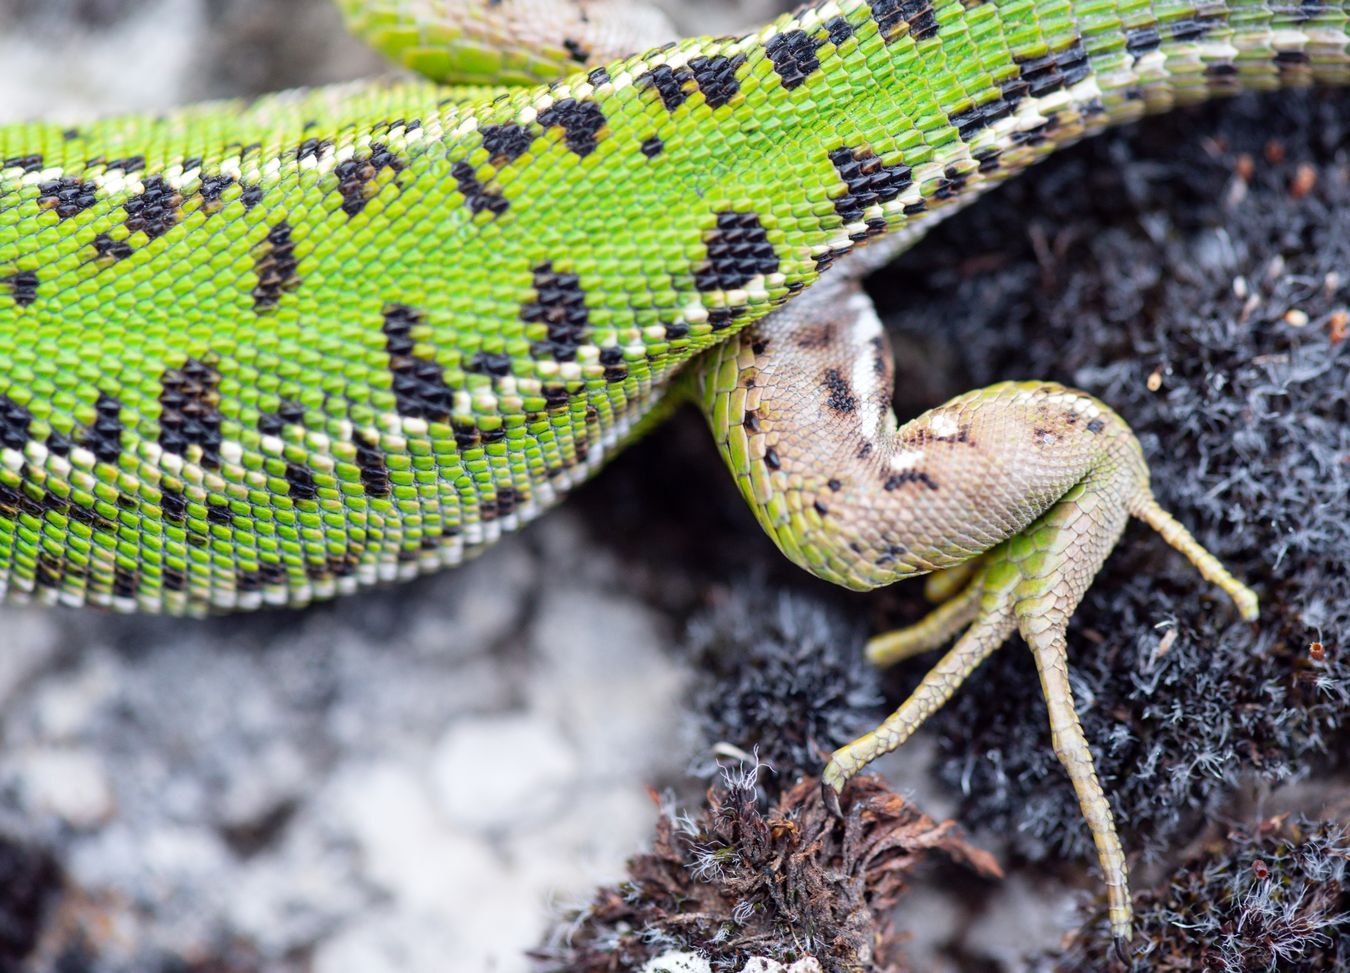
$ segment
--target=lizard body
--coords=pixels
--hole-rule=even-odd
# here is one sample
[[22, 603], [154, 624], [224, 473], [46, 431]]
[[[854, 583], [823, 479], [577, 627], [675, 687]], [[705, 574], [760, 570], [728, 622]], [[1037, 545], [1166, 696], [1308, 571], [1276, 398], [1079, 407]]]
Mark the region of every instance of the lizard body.
[[[551, 89], [447, 89], [420, 82], [358, 84], [77, 126], [11, 125], [0, 128], [0, 340], [6, 356], [0, 413], [0, 578], [8, 595], [181, 613], [295, 603], [457, 561], [533, 516], [595, 470], [671, 385], [680, 367], [812, 283], [830, 263], [868, 237], [920, 224], [1077, 137], [1144, 112], [1249, 84], [1340, 76], [1345, 59], [1308, 56], [1343, 15], [1335, 8], [1289, 15], [1290, 50], [1220, 72], [1234, 30], [1216, 6], [1207, 25], [1188, 1], [1095, 21], [1064, 3], [1046, 16], [1027, 2], [924, 10], [911, 25], [895, 5], [857, 1], [806, 10], [742, 39], [693, 41], [573, 77]], [[1280, 17], [1258, 3], [1235, 7], [1255, 40], [1271, 34]]]
[[[873, 647], [884, 662], [966, 635], [886, 726], [836, 753], [825, 776], [833, 786], [902, 740], [1016, 627], [1038, 655], [1057, 743], [1098, 841], [1118, 935], [1130, 931], [1124, 860], [1073, 709], [1064, 661], [1066, 621], [1131, 514], [1150, 522], [1254, 618], [1256, 600], [1152, 501], [1144, 458], [1123, 420], [1086, 395], [1045, 383], [998, 386], [966, 395], [899, 428], [890, 410], [890, 351], [855, 278], [960, 206], [1065, 144], [1140, 116], [1244, 89], [1350, 81], [1344, 1], [1162, 0], [826, 0], [738, 38], [694, 38], [620, 57], [662, 28], [656, 21], [595, 40], [568, 6], [514, 54], [492, 30], [494, 4], [343, 0], [353, 26], [437, 81], [374, 81], [62, 127], [43, 123], [0, 126], [0, 588], [8, 598], [188, 614], [304, 602], [460, 561], [551, 505], [678, 400], [699, 401], [744, 495], [783, 552], [818, 575], [861, 590], [979, 558], [968, 587], [927, 621]], [[573, 61], [579, 71], [538, 85]]]

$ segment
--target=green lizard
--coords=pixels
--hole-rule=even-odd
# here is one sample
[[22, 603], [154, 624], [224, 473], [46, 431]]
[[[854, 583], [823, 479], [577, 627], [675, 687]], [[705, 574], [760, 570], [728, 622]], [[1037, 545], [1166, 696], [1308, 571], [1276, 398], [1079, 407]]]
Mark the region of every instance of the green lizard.
[[1097, 843], [1115, 935], [1131, 934], [1125, 860], [1076, 715], [1067, 675], [1065, 631], [1070, 615], [1132, 514], [1153, 526], [1254, 619], [1257, 599], [1153, 502], [1141, 448], [1122, 419], [1088, 395], [1043, 382], [1001, 385], [964, 395], [899, 427], [890, 408], [891, 364], [884, 332], [856, 281], [966, 202], [1059, 147], [1144, 114], [1245, 89], [1348, 81], [1347, 0], [824, 0], [741, 37], [670, 42], [662, 19], [624, 4], [514, 0], [344, 0], [352, 27], [429, 80], [368, 82], [65, 127], [39, 123], [0, 127], [0, 585], [9, 599], [188, 614], [303, 603], [461, 561], [540, 513], [681, 400], [698, 401], [743, 495], [784, 554], [814, 573], [857, 590], [943, 569], [962, 590], [916, 626], [873, 641], [869, 655], [882, 664], [961, 638], [879, 730], [835, 752], [823, 776], [832, 788], [905, 739], [1012, 630], [1026, 637], [1041, 673], [1056, 745]]

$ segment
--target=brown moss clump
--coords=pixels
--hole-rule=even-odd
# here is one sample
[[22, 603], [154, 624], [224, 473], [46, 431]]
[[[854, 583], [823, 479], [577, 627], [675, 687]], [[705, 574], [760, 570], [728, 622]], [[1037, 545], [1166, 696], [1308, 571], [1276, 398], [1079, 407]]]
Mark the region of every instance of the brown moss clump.
[[706, 807], [694, 820], [667, 808], [659, 818], [652, 850], [629, 861], [627, 882], [601, 890], [588, 908], [565, 918], [550, 944], [535, 955], [549, 973], [601, 973], [640, 969], [648, 960], [676, 950], [702, 953], [716, 973], [739, 970], [751, 957], [766, 957], [786, 964], [810, 956], [828, 973], [902, 973], [906, 968], [899, 946], [904, 937], [886, 920], [916, 866], [935, 850], [984, 874], [1000, 874], [990, 855], [970, 845], [952, 822], [936, 823], [890, 790], [880, 777], [866, 776], [854, 780], [842, 795], [842, 816], [836, 818], [823, 803], [817, 778], [804, 778], [768, 807], [760, 798], [755, 769], [726, 775], [708, 794]]

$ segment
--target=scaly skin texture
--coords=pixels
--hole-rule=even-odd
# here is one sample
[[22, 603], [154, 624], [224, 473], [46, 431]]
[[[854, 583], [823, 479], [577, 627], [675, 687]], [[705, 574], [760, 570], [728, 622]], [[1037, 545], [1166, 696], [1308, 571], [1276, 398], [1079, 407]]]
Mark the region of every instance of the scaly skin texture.
[[0, 576], [8, 595], [178, 612], [292, 603], [458, 561], [534, 515], [591, 473], [665, 392], [680, 367], [813, 282], [835, 258], [869, 236], [909, 224], [988, 187], [1063, 144], [1109, 124], [1246, 85], [1345, 79], [1343, 8], [1163, 4], [1133, 8], [1019, 2], [909, 7], [854, 1], [803, 10], [743, 39], [689, 41], [542, 89], [496, 92], [411, 83], [358, 85], [62, 129], [44, 124], [0, 127], [0, 342], [6, 365], [0, 393]]
[[[827, 579], [864, 589], [983, 556], [950, 606], [873, 649], [882, 660], [932, 647], [967, 628], [953, 650], [884, 726], [836, 753], [824, 777], [835, 788], [875, 755], [897, 745], [1016, 627], [1037, 655], [1059, 752], [1097, 839], [1117, 935], [1130, 934], [1124, 860], [1069, 694], [1064, 633], [1070, 615], [1131, 513], [1151, 523], [1254, 618], [1256, 600], [1153, 502], [1140, 448], [1121, 419], [1084, 394], [1037, 382], [972, 392], [899, 428], [889, 410], [890, 352], [852, 278], [982, 192], [1058, 148], [1113, 124], [1241, 89], [1350, 81], [1345, 1], [1187, 0], [840, 0], [812, 5], [742, 38], [692, 39], [596, 67], [593, 59], [662, 30], [658, 19], [613, 38], [567, 7], [533, 21], [528, 0], [501, 5], [520, 51], [483, 25], [494, 4], [420, 0], [345, 1], [349, 22], [402, 61], [451, 84], [374, 82], [62, 128], [40, 124], [0, 127], [0, 587], [8, 598], [192, 614], [307, 601], [462, 560], [545, 509], [682, 396], [698, 398], [755, 514], [789, 557]], [[571, 62], [588, 67], [547, 87], [526, 86]]]

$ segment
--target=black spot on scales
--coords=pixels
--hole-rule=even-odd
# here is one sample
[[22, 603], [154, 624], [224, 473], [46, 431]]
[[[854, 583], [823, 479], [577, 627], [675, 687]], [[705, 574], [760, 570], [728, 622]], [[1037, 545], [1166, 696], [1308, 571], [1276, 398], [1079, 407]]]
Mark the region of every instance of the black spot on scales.
[[461, 160], [453, 164], [451, 174], [455, 178], [458, 190], [465, 198], [465, 203], [472, 213], [476, 214], [485, 210], [490, 212], [495, 216], [500, 216], [510, 208], [510, 202], [496, 190], [491, 190], [478, 180], [475, 170], [469, 163]]
[[61, 456], [68, 456], [75, 444], [72, 438], [59, 430], [53, 429], [48, 435], [45, 445], [50, 453]]
[[781, 460], [775, 448], [771, 446], [766, 449], [764, 459], [766, 465], [769, 469], [777, 471], [781, 468]]
[[91, 182], [87, 182], [71, 177], [65, 177], [60, 179], [39, 184], [39, 206], [45, 210], [54, 211], [61, 220], [69, 219], [93, 207], [97, 201], [97, 187]]
[[349, 550], [340, 555], [329, 555], [324, 561], [307, 563], [305, 567], [306, 576], [311, 580], [316, 581], [332, 578], [340, 578], [349, 576], [355, 572], [359, 559], [357, 553]]
[[664, 141], [660, 138], [656, 136], [651, 136], [643, 141], [640, 148], [641, 152], [649, 159], [654, 158], [662, 153], [664, 149]]
[[742, 307], [734, 308], [713, 308], [708, 310], [707, 322], [714, 332], [727, 328], [739, 317], [743, 315], [746, 310]]
[[298, 263], [290, 225], [283, 221], [272, 227], [263, 242], [256, 250], [255, 271], [258, 281], [252, 291], [255, 311], [261, 313], [275, 308], [285, 292], [295, 289], [301, 282], [297, 275]]
[[584, 64], [590, 56], [590, 51], [583, 46], [580, 42], [571, 38], [565, 38], [563, 41], [563, 46], [573, 60], [579, 63]]
[[844, 16], [836, 16], [828, 21], [825, 25], [830, 42], [836, 46], [840, 46], [854, 35], [853, 27]]
[[827, 404], [830, 409], [842, 414], [850, 414], [857, 410], [857, 399], [850, 385], [837, 369], [829, 368], [824, 372], [823, 385], [828, 393]]
[[874, 564], [879, 567], [883, 567], [894, 562], [900, 557], [906, 554], [908, 550], [903, 544], [889, 544], [884, 552], [874, 560]]
[[181, 524], [186, 520], [187, 502], [182, 491], [169, 488], [164, 488], [161, 492], [160, 506], [166, 520], [172, 523]]
[[476, 425], [470, 420], [452, 419], [452, 428], [457, 449], [463, 452], [481, 446], [482, 437]]
[[369, 154], [355, 157], [340, 162], [334, 169], [338, 184], [338, 190], [342, 198], [342, 210], [350, 218], [361, 213], [374, 193], [372, 187], [375, 179], [387, 168], [398, 174], [405, 168], [404, 162], [383, 143], [373, 142]]
[[829, 158], [848, 191], [834, 201], [836, 212], [847, 222], [855, 222], [861, 219], [866, 208], [878, 204], [893, 201], [899, 194], [912, 185], [912, 172], [910, 167], [899, 163], [886, 166], [868, 146], [854, 148], [842, 147], [829, 153]]
[[547, 339], [533, 342], [531, 352], [537, 358], [550, 358], [558, 362], [574, 361], [578, 347], [586, 340], [589, 329], [589, 313], [585, 303], [585, 296], [576, 274], [554, 270], [552, 262], [547, 262], [533, 269], [536, 300], [522, 304], [520, 318], [527, 323], [544, 323], [547, 329]]
[[821, 67], [816, 52], [823, 42], [815, 40], [803, 30], [791, 30], [774, 36], [764, 43], [765, 49], [784, 88], [790, 90], [796, 88]]
[[1137, 59], [1141, 55], [1157, 48], [1161, 45], [1161, 39], [1157, 26], [1149, 26], [1131, 29], [1126, 32], [1126, 51]]
[[179, 592], [185, 590], [187, 586], [187, 578], [186, 573], [183, 569], [166, 565], [163, 569], [161, 579], [164, 590], [171, 592]]
[[115, 239], [109, 233], [101, 233], [94, 237], [92, 244], [95, 250], [96, 259], [111, 262], [116, 262], [127, 258], [134, 252], [132, 247], [127, 241]]
[[27, 173], [40, 172], [44, 166], [43, 156], [39, 154], [32, 154], [27, 156], [9, 157], [0, 162], [0, 169], [8, 169], [17, 168]]
[[594, 87], [599, 87], [612, 81], [610, 74], [605, 67], [597, 67], [587, 74], [587, 81]]
[[686, 101], [690, 88], [694, 83], [693, 73], [686, 65], [674, 69], [668, 65], [659, 65], [638, 76], [637, 85], [645, 87], [650, 86], [656, 90], [667, 110], [672, 113]]
[[945, 200], [955, 197], [967, 184], [968, 176], [952, 167], [948, 167], [943, 176], [937, 182], [933, 190], [934, 199]]
[[1086, 427], [1088, 431], [1095, 434], [1101, 432], [1105, 427], [1105, 421], [1099, 418], [1095, 418], [1087, 423]]
[[182, 220], [181, 205], [183, 201], [182, 195], [158, 175], [148, 177], [144, 182], [142, 192], [126, 200], [123, 205], [126, 215], [124, 223], [129, 233], [143, 232], [152, 240], [164, 235]]
[[0, 446], [22, 451], [29, 440], [32, 417], [28, 409], [17, 403], [6, 395], [0, 393]]
[[1090, 73], [1086, 52], [1080, 39], [1074, 41], [1067, 48], [1041, 56], [1014, 60], [1020, 70], [1017, 77], [1001, 85], [1004, 100], [1014, 106], [1025, 96], [1042, 97], [1067, 85], [1071, 86], [1084, 80]]
[[386, 461], [383, 453], [374, 437], [363, 433], [359, 433], [353, 437], [353, 443], [356, 448], [356, 458], [362, 483], [367, 495], [381, 497], [389, 495], [391, 489]]
[[628, 369], [625, 363], [623, 349], [616, 346], [608, 346], [600, 350], [599, 359], [601, 364], [605, 366], [604, 375], [606, 382], [615, 383], [625, 380], [628, 376]]
[[815, 270], [817, 274], [823, 273], [830, 268], [837, 259], [850, 253], [854, 247], [850, 244], [841, 248], [833, 248], [819, 254], [814, 255]]
[[22, 271], [0, 279], [0, 283], [8, 288], [15, 304], [21, 307], [27, 307], [36, 302], [40, 283], [39, 275], [34, 271]]
[[276, 413], [265, 413], [260, 415], [257, 422], [258, 429], [265, 435], [280, 435], [287, 425], [301, 425], [304, 421], [304, 407], [292, 401], [283, 400]]
[[736, 97], [740, 88], [734, 72], [747, 62], [744, 54], [737, 54], [729, 58], [724, 55], [702, 56], [693, 58], [688, 62], [695, 81], [709, 108], [715, 109], [724, 106]]
[[323, 152], [333, 146], [333, 141], [326, 139], [309, 138], [302, 142], [295, 150], [295, 161], [301, 162], [308, 158], [318, 159]]
[[908, 34], [918, 41], [937, 35], [939, 26], [931, 0], [869, 0], [869, 5], [880, 35], [887, 44], [904, 35], [900, 28], [902, 24], [906, 25]]
[[397, 412], [402, 416], [438, 422], [448, 421], [453, 406], [453, 392], [445, 382], [443, 370], [434, 359], [415, 355], [413, 330], [423, 324], [423, 315], [408, 306], [395, 304], [384, 308], [382, 330], [385, 336]]
[[141, 583], [141, 575], [139, 571], [125, 566], [119, 563], [114, 566], [114, 574], [112, 592], [115, 597], [126, 598], [133, 598], [139, 590]]
[[481, 130], [482, 144], [489, 154], [490, 162], [497, 168], [515, 161], [529, 149], [538, 134], [526, 127], [515, 124], [485, 125]]
[[599, 135], [606, 125], [606, 119], [599, 105], [593, 100], [568, 98], [557, 102], [537, 115], [537, 121], [545, 128], [560, 127], [563, 131], [565, 145], [579, 157], [586, 157], [597, 147]]
[[978, 171], [983, 173], [995, 170], [999, 167], [999, 150], [991, 146], [980, 149], [973, 153], [973, 157], [978, 163]]
[[34, 583], [40, 587], [49, 588], [55, 588], [60, 587], [65, 576], [65, 562], [44, 551], [39, 554], [34, 575]]
[[202, 210], [209, 215], [218, 212], [222, 205], [223, 193], [236, 182], [234, 176], [223, 174], [201, 175], [198, 193], [203, 203]]
[[121, 159], [109, 160], [105, 161], [101, 159], [90, 160], [87, 164], [87, 168], [92, 168], [101, 164], [106, 171], [121, 171], [128, 174], [143, 170], [146, 165], [146, 157], [138, 155]]
[[918, 483], [923, 485], [934, 491], [939, 488], [935, 480], [925, 472], [908, 470], [890, 475], [883, 481], [883, 490], [892, 491], [906, 484]]
[[466, 373], [485, 374], [494, 377], [506, 377], [511, 374], [512, 362], [510, 355], [503, 353], [487, 352], [480, 350], [472, 355], [468, 361], [464, 363], [463, 368]]
[[289, 495], [292, 499], [308, 501], [316, 499], [318, 494], [317, 486], [311, 469], [303, 464], [288, 461], [285, 472], [285, 478], [289, 487]]
[[976, 132], [1011, 114], [1014, 105], [1002, 99], [996, 99], [981, 105], [977, 105], [949, 115], [949, 123], [959, 131], [961, 138], [967, 139]]
[[233, 513], [227, 501], [220, 503], [207, 503], [207, 517], [208, 523], [225, 526], [230, 525], [233, 520]]
[[717, 214], [716, 227], [705, 235], [708, 259], [695, 270], [694, 277], [696, 289], [704, 292], [735, 289], [741, 287], [758, 276], [776, 273], [779, 267], [779, 259], [757, 214], [750, 212], [724, 211]]
[[485, 521], [492, 521], [511, 514], [524, 502], [525, 498], [517, 489], [508, 485], [496, 486], [495, 496], [483, 500], [479, 509], [480, 517]]
[[265, 192], [260, 185], [244, 186], [241, 196], [241, 201], [246, 210], [251, 210], [263, 200]]
[[160, 378], [161, 390], [158, 398], [161, 408], [158, 442], [165, 451], [182, 456], [190, 445], [200, 445], [204, 461], [211, 464], [217, 463], [222, 440], [219, 386], [220, 374], [211, 364], [190, 357], [181, 368], [167, 369]]
[[82, 445], [91, 451], [100, 462], [115, 463], [121, 455], [123, 426], [120, 416], [122, 407], [120, 401], [110, 394], [101, 392], [95, 405], [95, 419], [83, 438]]
[[1207, 35], [1212, 28], [1221, 22], [1215, 19], [1205, 19], [1196, 17], [1181, 19], [1167, 25], [1172, 39], [1178, 41], [1196, 40]]

